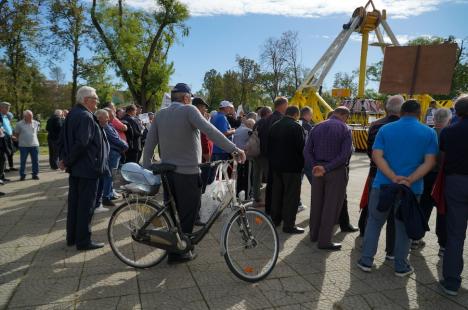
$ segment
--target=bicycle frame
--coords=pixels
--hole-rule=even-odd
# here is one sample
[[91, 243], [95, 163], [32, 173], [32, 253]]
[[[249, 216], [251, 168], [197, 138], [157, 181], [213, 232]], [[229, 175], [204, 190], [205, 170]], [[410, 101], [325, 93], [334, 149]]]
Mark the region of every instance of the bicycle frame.
[[[244, 208], [239, 206], [239, 202], [236, 193], [236, 189], [235, 182], [231, 183], [228, 183], [229, 197], [210, 217], [207, 222], [203, 225], [201, 229], [191, 234], [184, 234], [182, 231], [180, 220], [176, 206], [175, 199], [170, 188], [166, 174], [161, 174], [161, 178], [166, 198], [164, 203], [164, 207], [150, 217], [139, 230], [140, 232], [145, 230], [153, 220], [169, 210], [175, 223], [175, 231], [170, 231], [176, 234], [176, 237], [180, 246], [186, 247], [186, 251], [191, 250], [193, 246], [201, 242], [213, 225], [226, 208], [229, 206], [234, 209], [237, 207], [245, 210]], [[224, 179], [229, 179], [228, 168], [228, 163], [232, 163], [231, 179], [237, 180], [237, 163], [234, 159], [227, 161], [218, 161], [210, 163], [209, 164], [212, 168], [220, 164], [226, 164], [222, 171]], [[177, 251], [181, 251], [183, 249], [178, 248]], [[223, 230], [224, 232], [226, 224], [225, 223]], [[183, 245], [183, 241], [188, 244]]]

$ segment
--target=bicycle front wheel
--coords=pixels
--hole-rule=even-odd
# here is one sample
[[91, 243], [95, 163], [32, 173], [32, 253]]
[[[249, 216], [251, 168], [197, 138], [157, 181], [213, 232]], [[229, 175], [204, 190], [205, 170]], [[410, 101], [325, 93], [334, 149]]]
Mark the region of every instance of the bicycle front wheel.
[[224, 237], [224, 244], [226, 252], [224, 257], [229, 268], [237, 277], [245, 281], [252, 282], [260, 281], [269, 275], [273, 269], [277, 261], [279, 250], [279, 245], [278, 236], [274, 226], [269, 218], [262, 211], [251, 209], [247, 209], [244, 213], [241, 211], [236, 212], [231, 218], [227, 226]]
[[[134, 236], [136, 231], [142, 227], [146, 221], [150, 219], [158, 210], [158, 207], [149, 202], [130, 201], [124, 204], [114, 211], [110, 219], [108, 227], [108, 235], [109, 243], [113, 252], [121, 261], [130, 266], [137, 268], [148, 268], [159, 263], [165, 258], [167, 254], [165, 250], [159, 249], [137, 241]], [[170, 219], [165, 212], [162, 215], [154, 218], [146, 229], [162, 230], [169, 231], [171, 224]]]

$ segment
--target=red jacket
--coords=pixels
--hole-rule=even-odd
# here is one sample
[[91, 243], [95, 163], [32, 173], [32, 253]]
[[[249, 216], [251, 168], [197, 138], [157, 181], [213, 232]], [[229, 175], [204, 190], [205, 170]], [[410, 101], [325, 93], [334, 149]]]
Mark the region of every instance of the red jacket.
[[201, 133], [201, 137], [202, 155], [202, 162], [206, 162], [204, 158], [203, 159], [203, 154], [207, 154], [208, 153], [210, 158], [211, 158], [213, 150], [213, 142], [210, 140], [208, 138], [204, 133]]

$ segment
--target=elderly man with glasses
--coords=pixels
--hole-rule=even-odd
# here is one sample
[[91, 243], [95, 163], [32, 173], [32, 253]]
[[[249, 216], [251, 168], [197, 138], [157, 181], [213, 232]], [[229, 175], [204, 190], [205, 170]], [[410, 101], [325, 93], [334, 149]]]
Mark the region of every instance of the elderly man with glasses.
[[95, 89], [84, 85], [77, 92], [77, 103], [70, 112], [65, 121], [61, 156], [62, 160], [59, 165], [61, 169], [66, 169], [69, 174], [69, 185], [67, 227], [67, 246], [75, 246], [79, 250], [90, 250], [102, 248], [104, 244], [92, 242], [90, 225], [97, 195], [99, 178], [107, 171], [108, 154], [105, 146], [107, 142], [102, 128], [93, 113], [97, 108], [99, 101]]

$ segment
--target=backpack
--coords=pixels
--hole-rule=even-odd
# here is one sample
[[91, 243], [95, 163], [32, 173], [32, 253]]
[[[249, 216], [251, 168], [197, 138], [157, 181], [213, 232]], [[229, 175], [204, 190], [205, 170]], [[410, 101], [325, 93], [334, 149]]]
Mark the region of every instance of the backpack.
[[245, 147], [245, 152], [248, 159], [252, 159], [258, 157], [260, 154], [260, 141], [257, 130], [255, 130], [251, 132], [251, 133], [247, 143]]

